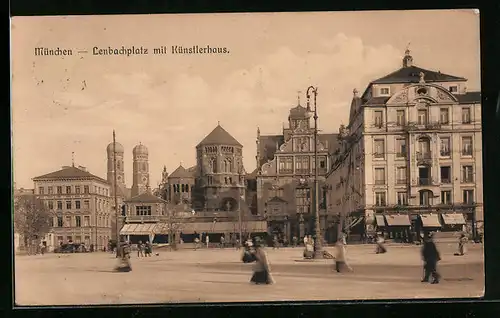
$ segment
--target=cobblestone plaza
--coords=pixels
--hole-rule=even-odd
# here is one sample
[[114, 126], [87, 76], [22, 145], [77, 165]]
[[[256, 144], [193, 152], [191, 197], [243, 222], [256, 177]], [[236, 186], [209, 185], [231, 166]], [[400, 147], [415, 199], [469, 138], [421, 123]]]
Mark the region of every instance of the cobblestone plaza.
[[241, 252], [233, 249], [202, 249], [197, 251], [186, 249], [172, 252], [165, 249], [157, 249], [150, 258], [139, 258], [133, 253], [132, 258], [133, 271], [128, 273], [114, 273], [113, 268], [116, 263], [115, 257], [108, 253], [62, 254], [50, 254], [31, 256], [17, 256], [15, 260], [15, 299], [17, 305], [68, 305], [172, 303], [197, 302], [230, 302], [324, 300], [438, 298], [476, 297], [483, 295], [484, 283], [483, 254], [482, 245], [471, 245], [468, 254], [461, 257], [453, 255], [456, 248], [455, 244], [440, 244], [442, 258], [438, 268], [444, 279], [437, 285], [421, 283], [422, 271], [419, 248], [415, 246], [389, 246], [386, 254], [375, 254], [373, 245], [348, 245], [348, 259], [355, 272], [340, 274], [332, 271], [333, 260], [303, 261], [301, 248], [267, 249], [276, 284], [267, 286], [250, 285], [251, 265], [240, 263]]

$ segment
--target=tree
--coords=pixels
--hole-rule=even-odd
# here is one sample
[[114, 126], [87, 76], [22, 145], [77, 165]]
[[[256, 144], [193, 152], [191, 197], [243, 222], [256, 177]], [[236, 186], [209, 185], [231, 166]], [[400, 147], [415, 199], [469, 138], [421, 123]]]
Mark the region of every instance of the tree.
[[44, 235], [48, 233], [52, 225], [52, 219], [53, 215], [45, 205], [43, 201], [33, 195], [23, 195], [14, 199], [14, 228], [15, 232], [19, 233], [23, 239], [25, 245], [30, 252], [32, 250], [34, 241], [38, 242]]
[[177, 205], [170, 204], [166, 204], [167, 222], [167, 226], [169, 245], [171, 250], [177, 250], [177, 235], [182, 231], [183, 227], [183, 223], [180, 219], [179, 214], [185, 212], [183, 208], [185, 206], [182, 204], [175, 204]]

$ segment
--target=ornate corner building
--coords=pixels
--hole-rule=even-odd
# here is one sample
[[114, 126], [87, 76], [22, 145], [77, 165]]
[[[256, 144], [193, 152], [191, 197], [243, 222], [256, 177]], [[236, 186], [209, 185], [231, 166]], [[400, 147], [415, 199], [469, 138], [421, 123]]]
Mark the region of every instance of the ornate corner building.
[[482, 198], [482, 146], [481, 123], [481, 93], [467, 91], [467, 79], [417, 67], [413, 63], [413, 59], [408, 49], [403, 59], [403, 66], [394, 72], [371, 82], [360, 97], [355, 89], [351, 105], [349, 125], [341, 128], [342, 150], [331, 159], [337, 162], [337, 168], [328, 176], [328, 182], [334, 190], [329, 197], [330, 203], [350, 223], [347, 227], [351, 234], [359, 238], [377, 231], [385, 233], [388, 238], [404, 241], [418, 240], [422, 232], [429, 231], [453, 232], [466, 230], [475, 236], [483, 221]]
[[323, 237], [330, 241], [332, 226], [331, 212], [326, 205], [326, 194], [329, 190], [325, 181], [331, 165], [329, 154], [335, 151], [338, 147], [338, 134], [318, 134], [317, 143], [317, 154], [318, 162], [315, 164], [314, 149], [314, 128], [311, 124], [312, 113], [310, 108], [301, 106], [299, 100], [298, 105], [290, 109], [288, 119], [288, 127], [284, 127], [281, 135], [262, 135], [258, 128], [256, 141], [257, 149], [256, 161], [257, 169], [249, 177], [250, 185], [255, 177], [256, 207], [257, 213], [265, 218], [268, 222], [268, 231], [289, 240], [294, 236], [299, 238], [309, 234], [313, 234], [314, 224], [314, 179], [315, 165], [318, 170], [320, 221]]

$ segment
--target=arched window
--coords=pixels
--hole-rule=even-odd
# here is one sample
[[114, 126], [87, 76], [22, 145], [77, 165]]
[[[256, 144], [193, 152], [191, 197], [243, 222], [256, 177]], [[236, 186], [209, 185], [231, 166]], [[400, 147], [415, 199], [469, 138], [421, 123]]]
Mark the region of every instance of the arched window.
[[189, 193], [189, 186], [187, 183], [185, 186], [185, 192], [188, 193]]
[[121, 161], [119, 160], [117, 160], [117, 170], [121, 170]]
[[183, 183], [181, 186], [181, 192], [184, 193], [185, 191], [185, 187]]
[[225, 159], [224, 162], [224, 172], [228, 173], [231, 172], [232, 172], [232, 168], [231, 161], [230, 159]]
[[211, 172], [216, 173], [218, 172], [216, 159], [214, 158], [212, 158], [210, 162]]
[[429, 190], [420, 190], [419, 192], [420, 202], [419, 202], [421, 206], [431, 206], [433, 203], [433, 192]]

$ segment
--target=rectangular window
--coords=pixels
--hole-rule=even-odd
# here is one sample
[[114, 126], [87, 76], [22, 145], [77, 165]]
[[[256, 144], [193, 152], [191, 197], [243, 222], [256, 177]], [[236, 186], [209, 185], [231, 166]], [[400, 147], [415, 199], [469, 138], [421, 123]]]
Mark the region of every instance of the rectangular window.
[[467, 137], [462, 137], [462, 155], [467, 156], [472, 156], [473, 152], [473, 144], [472, 137], [470, 136], [465, 136]]
[[471, 108], [469, 107], [466, 107], [462, 108], [462, 123], [465, 124], [470, 124], [471, 122]]
[[54, 187], [50, 186], [48, 188], [48, 194], [51, 195], [53, 194], [53, 188]]
[[76, 227], [81, 227], [81, 216], [75, 216]]
[[62, 201], [57, 201], [57, 210], [62, 210], [63, 209], [63, 205]]
[[375, 192], [375, 205], [378, 206], [386, 206], [386, 193], [384, 192]]
[[90, 216], [84, 216], [84, 227], [88, 227], [90, 224]]
[[57, 227], [63, 227], [63, 217], [61, 216], [57, 216]]
[[397, 110], [396, 125], [399, 126], [404, 126], [406, 124], [405, 111], [403, 110]]
[[473, 166], [471, 165], [466, 165], [462, 166], [462, 183], [473, 183]]
[[62, 194], [62, 186], [57, 186], [57, 194]]
[[301, 214], [310, 213], [310, 207], [311, 203], [310, 198], [310, 189], [308, 188], [297, 188], [295, 194], [296, 212]]
[[466, 204], [473, 204], [474, 202], [474, 190], [463, 190], [463, 203]]
[[295, 166], [295, 173], [302, 174], [306, 174], [310, 172], [310, 166], [309, 157], [307, 156], [298, 156], [296, 157]]
[[270, 195], [271, 199], [273, 197], [278, 197], [283, 198], [284, 191], [283, 188], [271, 188], [270, 191]]
[[405, 206], [408, 205], [407, 192], [397, 192], [397, 205], [401, 206]]
[[452, 93], [457, 93], [458, 91], [458, 86], [454, 85], [449, 87], [449, 92]]
[[76, 194], [80, 194], [80, 190], [81, 190], [80, 186], [75, 186], [75, 192]]
[[84, 209], [88, 209], [90, 208], [90, 204], [89, 200], [84, 200], [83, 203], [83, 207]]
[[378, 167], [380, 168], [375, 168], [375, 184], [378, 185], [384, 185], [386, 184], [385, 177], [385, 168]]
[[390, 95], [390, 89], [387, 87], [382, 87], [384, 88], [380, 88], [380, 95], [386, 95], [384, 96]]
[[86, 185], [84, 187], [84, 194], [88, 194], [89, 192], [89, 187], [90, 186]]
[[445, 157], [449, 157], [451, 153], [451, 142], [449, 137], [441, 137], [440, 140], [440, 156]]
[[449, 190], [445, 190], [447, 191], [441, 191], [441, 203], [443, 204], [447, 204], [447, 205], [452, 203], [451, 196], [451, 191]]
[[402, 138], [397, 138], [396, 141], [396, 157], [398, 158], [402, 158], [406, 157], [407, 153], [406, 146], [406, 139]]
[[440, 111], [440, 123], [443, 124], [449, 124], [449, 109], [447, 108], [441, 108]]
[[374, 111], [374, 121], [375, 127], [380, 128], [384, 127], [383, 126], [383, 111]]
[[49, 210], [53, 210], [54, 208], [54, 202], [52, 201], [48, 201], [48, 206]]
[[428, 115], [427, 110], [426, 110], [420, 109], [422, 110], [418, 110], [418, 125], [427, 125], [428, 121]]
[[441, 183], [444, 184], [450, 184], [451, 182], [451, 167], [449, 166], [441, 166], [440, 169], [440, 175]]
[[72, 209], [72, 202], [70, 201], [66, 201], [66, 209]]
[[407, 180], [407, 171], [406, 167], [397, 167], [396, 170], [396, 184], [406, 184]]
[[136, 215], [139, 216], [150, 216], [151, 214], [151, 206], [136, 206]]
[[65, 227], [71, 227], [71, 216], [66, 216], [65, 221]]
[[81, 243], [81, 236], [75, 236], [75, 243]]
[[44, 194], [44, 187], [39, 187], [39, 194], [42, 195]]
[[66, 186], [66, 194], [71, 194], [71, 186]]
[[279, 172], [282, 173], [293, 173], [293, 157], [281, 157], [279, 160], [280, 164], [279, 165]]
[[384, 158], [385, 156], [385, 141], [382, 139], [377, 139], [375, 140], [374, 141], [374, 158]]
[[431, 206], [433, 201], [432, 192], [430, 191], [420, 191], [420, 205], [423, 206]]
[[82, 203], [78, 200], [76, 201], [75, 202], [75, 209], [80, 209], [81, 207], [80, 203], [81, 204]]

